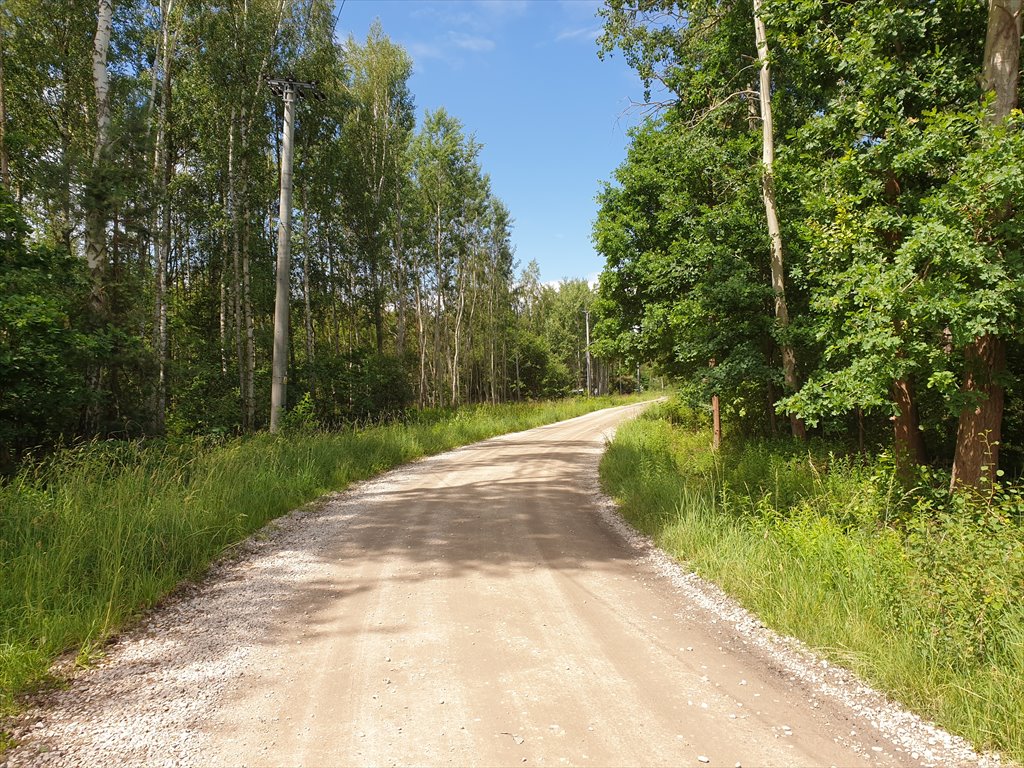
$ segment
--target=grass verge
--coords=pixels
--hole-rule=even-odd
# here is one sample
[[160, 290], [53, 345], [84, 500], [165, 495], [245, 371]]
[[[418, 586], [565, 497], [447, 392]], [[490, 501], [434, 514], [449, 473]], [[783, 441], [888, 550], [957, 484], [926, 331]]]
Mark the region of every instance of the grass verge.
[[666, 551], [724, 589], [776, 630], [799, 638], [829, 658], [842, 663], [923, 716], [971, 740], [979, 748], [999, 751], [1024, 763], [1024, 533], [1020, 488], [1005, 489], [987, 499], [953, 498], [924, 486], [908, 491], [897, 482], [885, 460], [838, 457], [820, 446], [810, 448], [787, 441], [733, 445], [713, 454], [709, 432], [680, 424], [690, 420], [677, 405], [655, 406], [638, 420], [622, 425], [601, 464], [603, 487], [620, 503], [624, 516]]
[[498, 435], [571, 418], [597, 409], [642, 399], [605, 397], [526, 404], [467, 407], [454, 412], [421, 413], [410, 421], [341, 432], [297, 431], [274, 436], [266, 434], [234, 439], [193, 438], [156, 444], [98, 442], [66, 451], [26, 469], [0, 489], [0, 715], [14, 712], [17, 695], [49, 682], [48, 667], [59, 654], [75, 648], [84, 659], [103, 641], [186, 579], [201, 573], [222, 551], [280, 515], [324, 494], [411, 460]]

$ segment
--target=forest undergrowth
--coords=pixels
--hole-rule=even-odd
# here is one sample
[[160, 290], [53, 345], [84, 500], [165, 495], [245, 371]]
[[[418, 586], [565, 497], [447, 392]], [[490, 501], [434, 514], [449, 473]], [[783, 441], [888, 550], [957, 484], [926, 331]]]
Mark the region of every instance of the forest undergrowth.
[[80, 661], [87, 662], [109, 638], [185, 580], [199, 576], [215, 558], [271, 520], [327, 493], [409, 461], [494, 436], [550, 423], [643, 397], [602, 397], [417, 412], [403, 421], [342, 431], [321, 431], [296, 414], [282, 435], [260, 434], [241, 438], [193, 437], [147, 442], [97, 441], [62, 451], [27, 466], [0, 487], [0, 563], [0, 716], [16, 711], [18, 695], [53, 683], [49, 667], [60, 654], [77, 648]]
[[775, 630], [797, 637], [825, 656], [844, 665], [919, 714], [972, 741], [978, 748], [999, 751], [1019, 762], [1024, 761], [1024, 518], [1024, 487], [1008, 484], [974, 497], [948, 494], [948, 478], [923, 473], [913, 488], [900, 483], [888, 458], [846, 455], [823, 443], [801, 444], [791, 440], [727, 442], [717, 454], [711, 450], [711, 435], [685, 407], [673, 402], [652, 407], [642, 417], [621, 427], [601, 464], [603, 486], [618, 501], [626, 518], [674, 557], [726, 590]]

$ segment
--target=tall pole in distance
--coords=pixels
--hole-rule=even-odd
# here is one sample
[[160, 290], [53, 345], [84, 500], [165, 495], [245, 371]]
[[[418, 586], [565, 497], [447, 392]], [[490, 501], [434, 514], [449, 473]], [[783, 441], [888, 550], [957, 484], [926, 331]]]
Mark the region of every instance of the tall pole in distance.
[[285, 79], [269, 80], [272, 91], [284, 99], [284, 117], [281, 160], [278, 238], [271, 395], [270, 433], [279, 431], [286, 403], [288, 353], [289, 349], [289, 315], [291, 263], [290, 252], [292, 197], [292, 174], [295, 101], [302, 96], [319, 95], [314, 84]]
[[279, 217], [277, 255], [271, 402], [270, 429], [271, 433], [278, 432], [286, 401], [289, 323], [291, 208], [292, 202], [292, 177], [295, 89], [291, 82], [284, 81], [282, 89], [284, 104], [284, 118], [281, 161]]

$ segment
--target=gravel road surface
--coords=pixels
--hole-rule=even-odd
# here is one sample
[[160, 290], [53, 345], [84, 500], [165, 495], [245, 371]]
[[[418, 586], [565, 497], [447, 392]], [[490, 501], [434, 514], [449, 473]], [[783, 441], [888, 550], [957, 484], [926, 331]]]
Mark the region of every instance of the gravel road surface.
[[68, 689], [48, 694], [16, 724], [20, 746], [6, 755], [10, 765], [147, 765], [247, 766], [390, 765], [626, 765], [825, 766], [997, 764], [996, 758], [976, 756], [963, 742], [899, 709], [843, 671], [767, 630], [715, 588], [670, 562], [621, 521], [598, 491], [596, 466], [605, 441], [619, 422], [636, 414], [640, 406], [626, 406], [495, 439], [415, 463], [284, 518], [111, 645], [99, 666], [75, 676]]

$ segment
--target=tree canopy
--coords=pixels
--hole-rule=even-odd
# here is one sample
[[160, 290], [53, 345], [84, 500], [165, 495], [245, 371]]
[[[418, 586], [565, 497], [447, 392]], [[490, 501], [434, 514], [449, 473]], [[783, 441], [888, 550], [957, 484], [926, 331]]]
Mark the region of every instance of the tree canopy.
[[[413, 405], [442, 406], [563, 394], [584, 387], [584, 334], [578, 323], [536, 321], [527, 294], [538, 289], [532, 270], [521, 271], [512, 245], [513, 214], [493, 192], [472, 131], [440, 106], [427, 110], [417, 125], [410, 56], [375, 23], [364, 38], [335, 39], [335, 10], [330, 0], [250, 0], [246, 3], [116, 0], [10, 0], [0, 10], [0, 288], [5, 296], [0, 311], [0, 470], [26, 451], [88, 436], [129, 437], [185, 432], [256, 430], [266, 426], [270, 393], [279, 161], [283, 108], [266, 83], [275, 76], [315, 82], [323, 98], [299, 100], [296, 118], [289, 306], [291, 321], [288, 404], [325, 426], [392, 416]], [[577, 302], [590, 288], [543, 288], [546, 313]], [[600, 387], [607, 388], [612, 369], [606, 365]]]
[[[843, 432], [866, 417], [877, 435], [891, 421], [896, 459], [905, 467], [931, 460], [953, 464], [953, 481], [976, 486], [995, 477], [1005, 418], [1014, 467], [1021, 469], [1016, 375], [1021, 357], [1021, 223], [1017, 210], [1024, 157], [1018, 109], [1020, 16], [980, 2], [824, 2], [805, 0], [767, 0], [763, 3], [608, 0], [601, 55], [621, 52], [648, 84], [648, 97], [661, 111], [634, 131], [628, 158], [602, 193], [594, 240], [607, 261], [600, 292], [606, 316], [598, 343], [623, 355], [638, 349], [687, 380], [697, 401], [722, 394], [745, 430], [774, 430], [776, 413], [791, 413], [819, 429]], [[774, 189], [785, 257], [785, 287], [790, 323], [773, 312], [765, 273], [775, 260], [771, 228], [756, 193], [768, 180]], [[775, 114], [775, 166], [758, 164], [757, 142], [767, 115]], [[798, 386], [784, 387], [785, 346], [791, 345], [799, 365]], [[765, 26], [764, 46], [754, 49], [758, 22]], [[757, 99], [767, 94], [773, 113], [758, 110]], [[768, 62], [771, 78], [755, 79]]]

